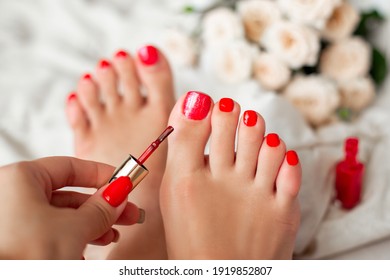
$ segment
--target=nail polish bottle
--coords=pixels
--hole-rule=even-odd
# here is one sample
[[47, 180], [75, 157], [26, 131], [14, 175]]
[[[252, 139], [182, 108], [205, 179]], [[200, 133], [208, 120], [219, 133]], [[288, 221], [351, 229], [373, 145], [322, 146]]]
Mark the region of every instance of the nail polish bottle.
[[335, 182], [336, 194], [336, 198], [341, 202], [341, 206], [345, 209], [351, 209], [357, 205], [360, 202], [362, 189], [362, 181], [364, 170], [364, 165], [358, 161], [357, 157], [358, 151], [358, 146], [359, 140], [356, 138], [348, 138], [345, 142], [345, 159], [337, 163], [336, 170], [336, 178]]

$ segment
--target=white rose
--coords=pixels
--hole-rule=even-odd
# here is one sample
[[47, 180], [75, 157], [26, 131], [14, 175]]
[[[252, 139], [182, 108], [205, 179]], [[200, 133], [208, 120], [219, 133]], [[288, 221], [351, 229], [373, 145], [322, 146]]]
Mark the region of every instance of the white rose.
[[318, 34], [312, 29], [303, 25], [285, 21], [279, 21], [279, 22], [272, 24], [264, 33], [262, 40], [264, 46], [269, 52], [273, 53], [293, 69], [299, 68], [305, 65], [312, 66], [316, 64], [320, 47], [320, 42]]
[[203, 19], [202, 26], [202, 34], [203, 42], [208, 46], [219, 46], [231, 41], [244, 38], [244, 30], [239, 16], [230, 9], [223, 7], [212, 10], [207, 13]]
[[295, 105], [309, 123], [315, 126], [320, 125], [330, 120], [331, 116], [339, 105], [340, 101], [340, 97], [336, 85], [330, 80], [321, 76], [313, 75], [311, 76], [297, 76], [288, 84], [283, 93], [283, 95]]
[[232, 84], [241, 82], [250, 78], [252, 71], [252, 66], [255, 49], [245, 41], [234, 41], [219, 48], [213, 48], [205, 49], [202, 53], [202, 66], [206, 72], [214, 75], [223, 82]]
[[341, 104], [342, 106], [353, 110], [358, 112], [365, 108], [372, 103], [375, 97], [375, 87], [374, 83], [372, 79], [367, 77], [359, 78], [343, 82], [339, 84], [339, 89], [341, 96]]
[[290, 20], [304, 24], [309, 25], [321, 30], [325, 25], [325, 24], [335, 8], [337, 6], [341, 3], [342, 0], [277, 0], [279, 6], [282, 11]]
[[265, 29], [272, 23], [281, 19], [281, 14], [279, 9], [275, 2], [268, 0], [249, 0], [245, 1], [238, 1], [237, 9], [240, 15], [245, 29], [245, 33], [248, 39], [255, 42], [259, 42], [262, 36]]
[[360, 20], [360, 16], [358, 12], [352, 5], [347, 2], [344, 2], [336, 8], [326, 24], [325, 28], [322, 32], [322, 36], [329, 41], [335, 41], [343, 39], [350, 36], [356, 28]]
[[360, 37], [352, 37], [329, 45], [322, 53], [320, 60], [320, 71], [321, 73], [338, 81], [349, 80], [359, 77], [363, 77], [367, 75], [371, 65], [371, 49], [369, 44]]
[[267, 90], [278, 90], [287, 84], [291, 77], [291, 71], [284, 62], [280, 61], [275, 55], [268, 53], [263, 52], [256, 56], [254, 60], [253, 67], [254, 78]]
[[162, 47], [169, 59], [174, 64], [181, 66], [193, 66], [195, 63], [197, 55], [196, 45], [193, 39], [184, 32], [180, 31], [176, 29], [167, 29], [164, 33], [162, 41]]

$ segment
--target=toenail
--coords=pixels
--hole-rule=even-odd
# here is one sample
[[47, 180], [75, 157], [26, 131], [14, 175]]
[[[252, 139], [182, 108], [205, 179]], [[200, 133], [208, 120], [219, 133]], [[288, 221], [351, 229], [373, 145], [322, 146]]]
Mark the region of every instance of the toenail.
[[139, 217], [137, 221], [138, 224], [140, 224], [144, 223], [146, 215], [146, 213], [144, 209], [140, 208], [139, 209]]
[[294, 166], [298, 164], [299, 162], [299, 158], [297, 154], [294, 150], [291, 150], [286, 153], [286, 159], [288, 164], [292, 166]]
[[250, 127], [256, 125], [258, 116], [256, 112], [251, 110], [248, 110], [244, 112], [243, 121], [245, 125]]
[[211, 98], [207, 95], [201, 92], [193, 91], [189, 91], [184, 99], [182, 111], [185, 116], [189, 119], [196, 120], [201, 120], [205, 118], [208, 114], [210, 110], [212, 101], [211, 102]]
[[228, 98], [222, 98], [219, 103], [219, 107], [220, 111], [225, 112], [232, 112], [234, 108], [234, 101], [232, 99]]
[[68, 103], [69, 102], [77, 98], [77, 96], [75, 92], [73, 92], [69, 94], [67, 98]]
[[143, 64], [149, 66], [153, 65], [157, 63], [159, 59], [159, 55], [158, 50], [153, 46], [149, 45], [143, 47], [138, 50], [138, 56], [140, 60], [141, 60]]
[[117, 52], [115, 56], [115, 57], [120, 58], [125, 58], [129, 55], [128, 54], [126, 51], [122, 50], [121, 50]]
[[267, 145], [271, 147], [275, 147], [279, 146], [280, 142], [280, 139], [278, 135], [279, 134], [271, 133], [269, 134], [268, 134], [266, 138], [267, 144]]
[[88, 73], [84, 75], [83, 78], [85, 80], [91, 80], [92, 76]]
[[109, 61], [105, 60], [101, 60], [99, 64], [100, 68], [107, 68], [111, 66], [111, 63]]

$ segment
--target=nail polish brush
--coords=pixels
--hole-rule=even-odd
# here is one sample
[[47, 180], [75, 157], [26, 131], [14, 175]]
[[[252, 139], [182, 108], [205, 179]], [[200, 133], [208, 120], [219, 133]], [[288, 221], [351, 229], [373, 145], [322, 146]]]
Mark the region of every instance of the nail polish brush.
[[144, 179], [149, 172], [147, 168], [143, 165], [147, 160], [155, 151], [159, 146], [174, 130], [172, 126], [168, 126], [158, 138], [148, 146], [138, 159], [131, 155], [115, 170], [112, 176], [109, 181], [110, 182], [122, 176], [128, 176], [131, 181], [133, 186], [132, 190]]

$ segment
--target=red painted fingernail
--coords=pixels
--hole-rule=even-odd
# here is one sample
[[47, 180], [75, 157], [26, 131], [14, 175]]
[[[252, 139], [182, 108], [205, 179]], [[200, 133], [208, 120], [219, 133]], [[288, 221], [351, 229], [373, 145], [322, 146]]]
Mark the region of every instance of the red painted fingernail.
[[271, 147], [275, 147], [279, 146], [280, 142], [280, 139], [278, 135], [279, 134], [271, 133], [269, 134], [268, 134], [266, 138], [267, 144], [267, 145]]
[[115, 56], [118, 58], [125, 58], [129, 55], [128, 54], [126, 51], [122, 50], [121, 50], [117, 52]]
[[288, 164], [292, 166], [294, 166], [298, 164], [299, 162], [299, 158], [296, 152], [292, 150], [291, 150], [286, 153], [286, 159]]
[[105, 189], [103, 193], [103, 197], [111, 206], [116, 207], [118, 206], [125, 200], [132, 189], [132, 183], [129, 177], [125, 176], [121, 176], [114, 181], [110, 183], [110, 185]]
[[256, 125], [258, 116], [256, 112], [251, 110], [247, 110], [246, 112], [245, 110], [243, 117], [243, 121], [245, 125], [250, 127]]
[[219, 103], [219, 107], [220, 111], [225, 112], [232, 112], [234, 108], [234, 101], [232, 99], [228, 98], [222, 98]]
[[196, 120], [201, 120], [205, 118], [208, 114], [210, 110], [212, 102], [211, 98], [207, 95], [201, 92], [193, 91], [189, 91], [184, 99], [182, 111], [185, 116], [189, 119]]
[[83, 76], [84, 81], [85, 80], [90, 80], [92, 78], [91, 74], [87, 73]]
[[154, 65], [159, 59], [159, 54], [157, 49], [153, 46], [148, 45], [143, 47], [138, 50], [138, 54], [139, 58], [142, 62], [144, 64], [148, 66]]
[[69, 94], [67, 98], [68, 103], [69, 102], [77, 98], [77, 96], [75, 92], [73, 92]]
[[109, 61], [105, 60], [101, 60], [99, 64], [100, 68], [107, 68], [111, 66], [111, 63]]

